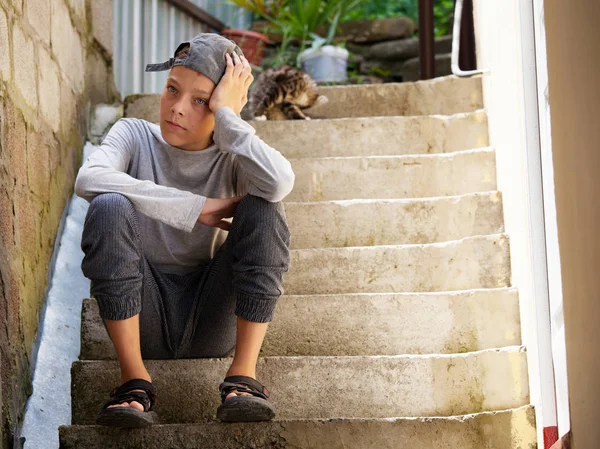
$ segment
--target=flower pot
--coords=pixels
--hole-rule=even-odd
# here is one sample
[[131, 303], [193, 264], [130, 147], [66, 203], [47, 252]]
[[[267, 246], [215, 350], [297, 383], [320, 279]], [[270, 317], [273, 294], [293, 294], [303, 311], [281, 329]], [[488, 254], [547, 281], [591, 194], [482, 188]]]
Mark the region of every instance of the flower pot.
[[349, 52], [344, 48], [330, 45], [326, 45], [316, 49], [309, 48], [305, 50], [298, 55], [298, 61], [306, 72], [316, 81], [329, 82], [338, 82], [347, 80], [347, 63]]
[[226, 28], [221, 31], [221, 35], [235, 42], [240, 47], [246, 58], [253, 65], [259, 66], [262, 59], [264, 48], [269, 39], [266, 35], [253, 31]]

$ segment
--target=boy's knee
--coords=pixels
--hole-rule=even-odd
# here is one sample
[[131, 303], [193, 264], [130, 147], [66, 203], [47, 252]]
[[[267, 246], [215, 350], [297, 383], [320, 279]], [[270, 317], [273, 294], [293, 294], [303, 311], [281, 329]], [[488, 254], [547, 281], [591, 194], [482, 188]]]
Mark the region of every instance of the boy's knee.
[[103, 211], [111, 211], [122, 210], [127, 211], [134, 208], [130, 200], [125, 196], [121, 194], [117, 193], [105, 193], [96, 196], [90, 203], [89, 208], [95, 210], [99, 209]]
[[92, 220], [94, 221], [99, 220], [105, 224], [110, 221], [130, 220], [135, 214], [135, 210], [131, 201], [124, 195], [116, 193], [105, 193], [95, 197], [90, 203], [87, 215], [86, 221]]
[[287, 221], [284, 207], [282, 202], [271, 202], [264, 199], [264, 198], [248, 194], [241, 200], [236, 209], [235, 216], [237, 217], [243, 215], [245, 219], [260, 220], [269, 220], [270, 217], [278, 217], [282, 219], [285, 224]]

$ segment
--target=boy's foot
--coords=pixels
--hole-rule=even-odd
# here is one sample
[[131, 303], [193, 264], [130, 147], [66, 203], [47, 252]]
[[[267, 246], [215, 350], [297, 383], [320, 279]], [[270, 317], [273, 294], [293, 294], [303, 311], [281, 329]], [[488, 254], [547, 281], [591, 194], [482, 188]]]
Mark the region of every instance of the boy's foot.
[[96, 419], [97, 424], [114, 427], [146, 427], [157, 422], [156, 412], [152, 411], [155, 400], [155, 389], [153, 384], [145, 379], [136, 378], [128, 381], [113, 390], [110, 395], [111, 399], [106, 403]]
[[275, 415], [275, 410], [271, 403], [268, 401], [269, 391], [254, 378], [247, 376], [227, 376], [219, 387], [221, 395], [222, 403], [217, 410], [217, 418], [222, 421], [235, 422], [262, 421], [271, 420]]

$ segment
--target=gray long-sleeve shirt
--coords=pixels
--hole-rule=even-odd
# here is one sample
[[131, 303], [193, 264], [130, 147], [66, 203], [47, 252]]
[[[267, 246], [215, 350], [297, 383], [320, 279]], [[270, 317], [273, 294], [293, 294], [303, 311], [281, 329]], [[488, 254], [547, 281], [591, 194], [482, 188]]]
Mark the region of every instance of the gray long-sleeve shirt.
[[243, 120], [230, 107], [222, 107], [215, 113], [214, 143], [200, 151], [186, 151], [170, 145], [163, 139], [159, 126], [141, 119], [123, 118], [114, 124], [99, 148], [87, 158], [80, 169], [75, 182], [75, 193], [89, 202], [99, 194], [113, 192], [122, 194], [131, 200], [138, 213], [140, 232], [144, 251], [150, 262], [162, 272], [182, 274], [192, 271], [198, 266], [207, 264], [227, 237], [227, 231], [202, 224], [197, 221], [207, 198], [227, 198], [248, 193], [261, 197], [271, 202], [279, 202], [292, 191], [295, 178], [290, 162], [279, 152], [255, 135], [255, 129]]

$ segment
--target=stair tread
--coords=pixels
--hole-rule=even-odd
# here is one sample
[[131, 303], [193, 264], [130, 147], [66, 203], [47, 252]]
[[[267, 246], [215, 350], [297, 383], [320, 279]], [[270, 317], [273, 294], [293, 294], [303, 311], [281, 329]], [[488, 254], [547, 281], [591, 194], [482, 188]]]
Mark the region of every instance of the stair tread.
[[[529, 399], [525, 351], [521, 345], [459, 354], [379, 356], [275, 356], [258, 358], [257, 377], [271, 392], [271, 398], [280, 418], [382, 417], [399, 416], [444, 416], [517, 407], [528, 403]], [[159, 392], [156, 411], [164, 423], [203, 422], [211, 420], [220, 401], [217, 388], [230, 364], [229, 358], [208, 359], [145, 360], [145, 364]], [[106, 399], [106, 395], [120, 380], [117, 360], [105, 361], [77, 361], [72, 366], [73, 392], [73, 424], [92, 424], [97, 413]]]
[[[418, 353], [457, 353], [520, 344], [520, 328], [518, 296], [515, 288], [496, 289], [443, 293], [380, 293], [313, 295], [283, 295], [279, 300], [274, 318], [270, 325], [261, 350], [262, 356], [387, 355]], [[117, 359], [114, 348], [100, 318], [98, 307], [95, 299], [85, 299], [83, 305], [81, 353], [80, 359], [93, 360]]]
[[496, 190], [496, 180], [495, 151], [491, 148], [468, 150], [450, 153], [423, 155], [405, 155], [307, 158], [290, 160], [295, 176], [294, 188], [286, 198], [287, 202], [354, 199], [359, 198], [403, 198], [436, 197]]
[[283, 289], [288, 294], [351, 293], [361, 292], [444, 291], [504, 287], [510, 285], [509, 244], [507, 236], [502, 234], [467, 237], [460, 240], [440, 243], [367, 246], [352, 247], [295, 249], [290, 251], [290, 268], [284, 278]]
[[485, 147], [489, 146], [487, 127], [487, 114], [484, 109], [472, 112], [448, 115], [437, 115], [414, 117], [395, 116], [383, 117], [338, 118], [330, 119], [273, 121], [249, 121], [260, 138], [283, 154], [287, 159], [317, 157], [446, 153]]
[[[480, 109], [483, 105], [482, 81], [480, 77], [471, 77], [467, 78], [450, 75], [429, 80], [421, 80], [413, 82], [349, 85], [327, 86], [319, 86], [318, 91], [329, 99], [326, 104], [304, 110], [308, 116], [321, 117], [397, 115], [406, 116], [418, 116], [436, 114], [449, 114]], [[160, 94], [135, 94], [125, 98], [125, 116], [142, 118], [156, 122], [158, 117]], [[242, 117], [246, 117], [246, 111], [242, 111]]]
[[201, 424], [158, 424], [142, 430], [128, 432], [125, 439], [122, 432], [99, 426], [59, 426], [59, 435], [62, 449], [135, 449], [139, 448], [152, 449], [191, 449], [217, 447], [224, 449], [267, 448], [325, 449], [417, 449], [446, 448], [479, 449], [486, 447], [497, 449], [516, 449], [512, 441], [518, 441], [521, 447], [534, 447], [537, 438], [535, 427], [535, 412], [532, 406], [527, 405], [518, 408], [460, 416], [446, 417], [363, 419], [352, 419], [344, 418], [313, 420], [277, 420], [257, 423], [225, 423], [213, 422]]

